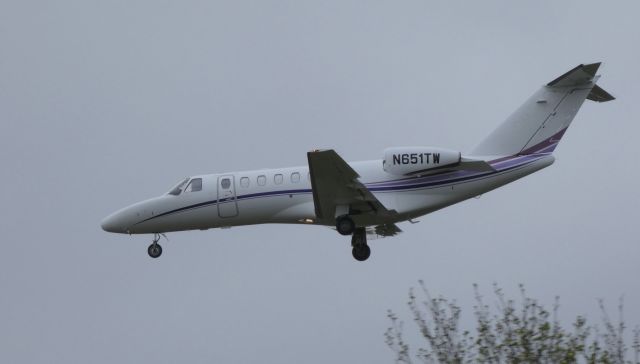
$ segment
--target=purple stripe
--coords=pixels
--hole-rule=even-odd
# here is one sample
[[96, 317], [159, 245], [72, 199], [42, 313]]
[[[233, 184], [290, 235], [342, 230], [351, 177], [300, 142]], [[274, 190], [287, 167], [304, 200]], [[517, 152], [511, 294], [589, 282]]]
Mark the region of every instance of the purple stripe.
[[196, 204], [186, 206], [165, 212], [151, 217], [134, 224], [135, 225], [160, 217], [177, 213], [213, 205], [222, 203], [231, 202], [239, 200], [256, 198], [260, 197], [292, 194], [300, 194], [311, 193], [311, 189], [300, 189], [298, 190], [288, 190], [270, 191], [266, 192], [249, 194], [241, 195], [236, 195], [236, 198], [224, 198], [217, 200], [212, 200]]
[[[432, 182], [414, 183], [402, 185], [376, 187], [368, 188], [372, 191], [395, 191], [411, 189], [417, 189], [431, 187], [435, 187], [455, 183], [460, 183], [466, 181], [482, 179], [498, 173], [518, 169], [533, 162], [529, 161], [527, 162], [514, 165], [496, 172], [480, 172], [463, 177], [449, 179], [443, 182]], [[543, 158], [540, 156], [533, 161]]]
[[541, 153], [541, 151], [553, 145], [557, 145], [568, 128], [564, 128], [547, 139], [535, 145], [520, 152], [520, 154], [530, 154]]
[[555, 143], [535, 152], [535, 154], [546, 153], [550, 153], [554, 151], [558, 144], [559, 143]]
[[[479, 176], [494, 173], [494, 172], [462, 171], [453, 171], [435, 175], [413, 178], [367, 184], [367, 187], [372, 188], [378, 188], [400, 186], [427, 183], [435, 183], [442, 182], [446, 183], [451, 181], [472, 176]], [[512, 167], [527, 163], [533, 160], [543, 158], [539, 155], [528, 155], [524, 156], [514, 156], [507, 159], [500, 159], [500, 162], [496, 163], [491, 163], [494, 168], [499, 172]]]
[[[407, 180], [398, 180], [391, 183], [383, 184], [377, 183], [375, 187], [373, 184], [365, 184], [371, 191], [389, 191], [411, 189], [429, 187], [471, 180], [517, 168], [542, 158], [547, 155], [538, 154], [529, 156], [516, 156], [508, 160], [501, 159], [496, 165], [501, 165], [500, 169], [496, 168], [497, 172], [482, 172], [460, 171], [446, 173], [436, 178], [430, 177]], [[225, 198], [227, 199], [212, 200], [192, 205], [186, 206], [159, 214], [134, 224], [135, 225], [164, 216], [227, 202], [232, 202], [234, 198]], [[242, 195], [237, 195], [236, 200], [240, 200], [291, 194], [305, 194], [313, 192], [309, 189], [299, 189], [297, 190], [288, 190], [272, 191]], [[451, 177], [444, 177], [447, 175]]]
[[[516, 155], [503, 157], [493, 160], [487, 162], [498, 170], [498, 166], [504, 169], [505, 163], [509, 163], [505, 166], [511, 166], [514, 161], [518, 161], [522, 158], [526, 158], [536, 154], [549, 153], [553, 152], [567, 129], [568, 128], [564, 128], [547, 139], [533, 146], [522, 151]], [[460, 177], [459, 173], [466, 173], [463, 171], [455, 171], [451, 172], [445, 172], [440, 174], [416, 178], [414, 176], [392, 181], [386, 181], [374, 182], [367, 184], [367, 186], [376, 187], [385, 187], [395, 185], [400, 185], [406, 183], [424, 182], [435, 177], [442, 177], [455, 176], [456, 179]], [[467, 175], [474, 174], [482, 174], [485, 172], [466, 172]]]

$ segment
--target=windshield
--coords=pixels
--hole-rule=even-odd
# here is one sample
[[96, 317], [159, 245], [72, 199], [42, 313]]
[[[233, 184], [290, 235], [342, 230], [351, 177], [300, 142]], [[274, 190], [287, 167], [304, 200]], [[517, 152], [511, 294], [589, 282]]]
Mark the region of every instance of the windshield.
[[185, 178], [185, 179], [181, 181], [173, 188], [168, 192], [168, 194], [176, 196], [180, 194], [182, 191], [182, 187], [188, 182], [189, 178]]

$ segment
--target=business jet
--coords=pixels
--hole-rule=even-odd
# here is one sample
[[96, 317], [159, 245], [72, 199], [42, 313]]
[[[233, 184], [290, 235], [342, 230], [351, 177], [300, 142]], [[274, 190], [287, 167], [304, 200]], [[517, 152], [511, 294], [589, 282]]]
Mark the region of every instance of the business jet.
[[306, 166], [200, 175], [185, 178], [163, 195], [133, 204], [110, 215], [102, 221], [101, 226], [107, 232], [130, 234], [154, 234], [148, 250], [149, 257], [158, 258], [163, 252], [158, 240], [168, 232], [272, 223], [322, 225], [334, 228], [340, 235], [351, 236], [352, 256], [359, 261], [367, 261], [371, 252], [366, 238], [393, 236], [402, 232], [397, 223], [408, 221], [451, 205], [488, 192], [551, 165], [555, 160], [553, 152], [586, 98], [601, 103], [615, 98], [597, 85], [599, 62], [576, 67], [543, 86], [528, 99], [490, 134], [468, 153], [438, 147], [422, 146], [389, 148], [384, 151], [383, 159], [347, 163], [333, 149], [308, 151]]

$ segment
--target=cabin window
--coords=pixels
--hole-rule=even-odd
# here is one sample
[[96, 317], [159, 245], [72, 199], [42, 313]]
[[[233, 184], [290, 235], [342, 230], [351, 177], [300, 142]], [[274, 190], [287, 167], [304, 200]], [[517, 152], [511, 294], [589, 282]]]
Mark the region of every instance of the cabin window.
[[185, 190], [185, 191], [190, 192], [194, 192], [201, 191], [202, 189], [202, 179], [200, 178], [195, 178], [191, 180], [191, 181]]
[[261, 175], [257, 177], [257, 184], [260, 186], [265, 186], [266, 184], [266, 177], [265, 175]]
[[277, 186], [278, 185], [283, 183], [283, 175], [281, 174], [278, 174], [274, 175], [274, 182]]
[[189, 179], [190, 178], [186, 178], [181, 181], [173, 188], [167, 193], [171, 195], [178, 196], [182, 191], [182, 187], [186, 184]]
[[240, 180], [240, 186], [243, 188], [248, 188], [250, 184], [250, 181], [248, 177], [242, 177]]
[[300, 173], [296, 172], [295, 172], [291, 174], [291, 182], [294, 183], [298, 183], [300, 180]]
[[222, 179], [220, 184], [223, 189], [229, 189], [231, 185], [231, 182], [229, 178], [226, 178]]

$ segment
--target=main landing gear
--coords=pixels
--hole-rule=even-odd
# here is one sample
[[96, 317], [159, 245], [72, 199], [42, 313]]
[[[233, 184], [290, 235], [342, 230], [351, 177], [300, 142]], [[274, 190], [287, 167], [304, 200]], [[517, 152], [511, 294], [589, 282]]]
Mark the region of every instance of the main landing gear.
[[351, 243], [352, 247], [352, 254], [355, 259], [359, 261], [364, 261], [368, 259], [371, 253], [370, 247], [367, 244], [366, 231], [364, 227], [357, 227], [352, 219], [347, 215], [337, 217], [336, 222], [336, 230], [342, 235], [352, 235], [352, 239]]
[[352, 254], [354, 258], [358, 261], [364, 261], [368, 259], [371, 253], [370, 248], [367, 243], [366, 234], [365, 228], [362, 227], [355, 229], [355, 230], [352, 236]]
[[352, 235], [354, 232], [356, 228], [354, 221], [348, 216], [346, 215], [342, 215], [344, 216], [339, 216], [336, 220], [336, 228], [338, 232], [342, 235]]
[[161, 237], [161, 234], [157, 233], [154, 236], [152, 244], [148, 247], [148, 255], [152, 258], [157, 258], [161, 256], [162, 252], [162, 248], [160, 244], [157, 244]]

